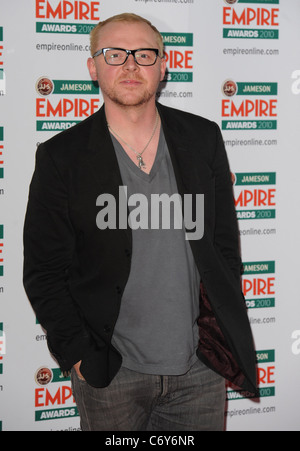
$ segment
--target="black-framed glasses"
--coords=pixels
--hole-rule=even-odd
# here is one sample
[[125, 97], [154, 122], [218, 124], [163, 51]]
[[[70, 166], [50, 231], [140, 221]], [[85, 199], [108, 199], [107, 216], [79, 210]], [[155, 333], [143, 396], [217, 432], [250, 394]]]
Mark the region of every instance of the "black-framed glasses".
[[134, 50], [129, 50], [118, 48], [105, 48], [96, 52], [93, 56], [94, 58], [102, 54], [104, 55], [105, 62], [109, 65], [114, 66], [120, 66], [126, 63], [128, 59], [129, 55], [133, 55], [135, 61], [138, 65], [143, 66], [153, 66], [156, 62], [159, 55], [159, 49], [154, 49], [146, 48]]

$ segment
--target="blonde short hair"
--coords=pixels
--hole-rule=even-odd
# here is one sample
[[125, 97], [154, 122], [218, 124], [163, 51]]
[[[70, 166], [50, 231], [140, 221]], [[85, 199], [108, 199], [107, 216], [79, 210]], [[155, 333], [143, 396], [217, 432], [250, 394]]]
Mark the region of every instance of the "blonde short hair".
[[90, 35], [91, 53], [92, 56], [99, 50], [97, 46], [98, 46], [99, 35], [102, 28], [106, 25], [110, 23], [124, 22], [133, 23], [146, 23], [154, 32], [156, 36], [157, 41], [160, 54], [162, 58], [164, 54], [164, 45], [162, 36], [155, 26], [151, 22], [144, 18], [135, 14], [129, 13], [125, 13], [111, 17], [105, 21], [99, 22], [99, 24], [95, 26]]

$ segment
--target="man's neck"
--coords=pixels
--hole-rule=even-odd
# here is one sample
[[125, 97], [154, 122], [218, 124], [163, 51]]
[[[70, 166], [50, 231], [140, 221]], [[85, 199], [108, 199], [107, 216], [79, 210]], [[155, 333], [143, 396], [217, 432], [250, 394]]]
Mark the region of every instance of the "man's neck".
[[152, 130], [154, 124], [156, 119], [156, 106], [155, 101], [149, 102], [143, 105], [135, 107], [122, 107], [111, 102], [105, 102], [105, 111], [107, 123], [111, 126], [110, 127], [125, 136], [130, 135], [137, 130], [147, 133], [147, 130]]
[[[160, 130], [155, 101], [154, 99], [153, 103], [148, 103], [139, 107], [131, 108], [118, 108], [113, 105], [105, 103], [105, 108], [106, 118], [109, 125], [110, 132], [117, 138], [127, 154], [136, 165], [142, 165], [142, 170], [149, 174], [154, 163], [157, 151], [159, 140]], [[142, 160], [137, 157], [138, 152], [141, 152]]]

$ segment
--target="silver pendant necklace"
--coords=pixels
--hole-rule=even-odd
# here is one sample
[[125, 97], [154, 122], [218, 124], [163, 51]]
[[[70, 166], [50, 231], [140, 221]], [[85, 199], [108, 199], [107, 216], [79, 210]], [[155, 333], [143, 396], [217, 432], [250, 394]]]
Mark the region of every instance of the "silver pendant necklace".
[[134, 152], [137, 158], [138, 162], [138, 166], [141, 170], [146, 167], [145, 163], [142, 157], [143, 154], [150, 144], [156, 132], [159, 122], [159, 114], [157, 109], [156, 112], [156, 120], [154, 129], [150, 138], [143, 150], [140, 152], [138, 152], [124, 140], [113, 130], [111, 126], [107, 123], [108, 127], [113, 134], [118, 138], [129, 148]]

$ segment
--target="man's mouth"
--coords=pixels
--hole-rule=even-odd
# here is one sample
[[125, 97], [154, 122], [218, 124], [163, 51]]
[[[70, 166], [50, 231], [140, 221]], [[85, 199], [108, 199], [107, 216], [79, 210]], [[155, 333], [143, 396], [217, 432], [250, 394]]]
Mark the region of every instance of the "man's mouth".
[[125, 79], [127, 80], [123, 80], [119, 83], [129, 86], [136, 86], [141, 84], [141, 81], [134, 79]]

